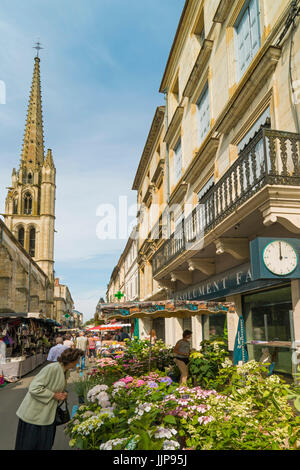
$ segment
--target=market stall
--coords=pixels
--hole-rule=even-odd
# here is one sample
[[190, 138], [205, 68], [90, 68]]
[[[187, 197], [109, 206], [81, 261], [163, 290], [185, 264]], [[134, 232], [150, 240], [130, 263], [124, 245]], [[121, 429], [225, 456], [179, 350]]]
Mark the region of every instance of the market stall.
[[87, 330], [88, 332], [103, 331], [113, 331], [122, 329], [124, 327], [131, 327], [131, 324], [129, 323], [124, 324], [120, 323], [114, 323], [110, 324], [107, 324], [96, 326]]
[[[125, 318], [130, 319], [143, 319], [148, 318], [151, 322], [150, 332], [152, 329], [153, 320], [159, 318], [172, 318], [172, 317], [184, 319], [199, 315], [227, 314], [227, 312], [235, 312], [235, 307], [234, 303], [228, 302], [191, 301], [176, 300], [164, 300], [166, 301], [148, 302], [134, 302], [119, 304], [105, 304], [101, 307], [102, 315], [108, 320]], [[150, 343], [150, 349], [149, 366], [150, 368], [151, 356], [151, 341]]]
[[20, 315], [16, 314], [0, 314], [0, 331], [2, 350], [2, 354], [0, 360], [0, 374], [2, 374], [7, 382], [12, 382], [27, 374], [45, 362], [55, 334], [55, 330], [58, 325], [54, 320], [29, 317], [24, 314]]

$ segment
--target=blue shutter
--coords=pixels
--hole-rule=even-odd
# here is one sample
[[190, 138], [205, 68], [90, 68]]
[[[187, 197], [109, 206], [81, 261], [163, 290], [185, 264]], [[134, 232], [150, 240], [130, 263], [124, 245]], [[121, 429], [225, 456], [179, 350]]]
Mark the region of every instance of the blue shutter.
[[250, 28], [251, 35], [252, 51], [252, 56], [253, 58], [259, 49], [260, 45], [259, 21], [259, 16], [258, 5], [257, 0], [251, 0], [249, 6]]
[[243, 13], [236, 26], [236, 31], [238, 48], [239, 68], [239, 78], [241, 78], [255, 55], [259, 49], [260, 45], [260, 36], [259, 17], [258, 0], [250, 0], [249, 4]]
[[182, 172], [182, 158], [181, 145], [181, 141], [180, 139], [175, 149], [174, 150], [174, 179], [175, 185], [177, 182], [181, 178]]
[[209, 93], [208, 86], [207, 84], [204, 90], [198, 103], [199, 119], [199, 143], [200, 145], [209, 131], [210, 127], [210, 114], [209, 97]]
[[247, 8], [237, 28], [238, 47], [239, 59], [239, 67], [240, 77], [243, 75], [251, 60], [251, 47], [250, 26], [249, 11]]

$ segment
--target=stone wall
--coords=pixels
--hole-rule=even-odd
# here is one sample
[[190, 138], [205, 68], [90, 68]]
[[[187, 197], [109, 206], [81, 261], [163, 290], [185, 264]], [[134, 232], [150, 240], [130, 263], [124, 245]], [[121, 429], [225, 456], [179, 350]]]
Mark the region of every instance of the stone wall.
[[53, 292], [54, 286], [49, 280], [47, 276], [22, 247], [1, 219], [0, 222], [0, 312], [4, 313], [7, 312], [26, 313], [30, 312], [41, 313], [49, 318], [53, 318]]

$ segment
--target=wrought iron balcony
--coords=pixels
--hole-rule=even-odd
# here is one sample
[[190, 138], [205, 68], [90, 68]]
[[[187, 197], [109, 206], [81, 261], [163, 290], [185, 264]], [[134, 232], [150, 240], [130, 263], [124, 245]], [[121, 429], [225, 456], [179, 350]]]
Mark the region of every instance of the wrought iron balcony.
[[190, 248], [196, 241], [201, 239], [234, 211], [267, 185], [277, 185], [300, 186], [300, 160], [299, 155], [300, 135], [295, 133], [273, 130], [262, 127], [243, 149], [236, 160], [222, 177], [204, 196], [190, 214], [152, 257], [153, 275], [155, 275], [182, 253]]

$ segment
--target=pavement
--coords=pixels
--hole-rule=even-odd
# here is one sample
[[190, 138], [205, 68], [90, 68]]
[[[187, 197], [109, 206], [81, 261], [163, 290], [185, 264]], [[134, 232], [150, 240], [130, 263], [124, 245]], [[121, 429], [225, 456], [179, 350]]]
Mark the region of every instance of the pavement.
[[[0, 389], [0, 450], [14, 450], [15, 445], [15, 441], [18, 423], [18, 417], [16, 416], [16, 412], [26, 394], [31, 381], [46, 364], [47, 362], [30, 373], [23, 377], [17, 382], [9, 384]], [[73, 381], [78, 381], [80, 377], [80, 372], [72, 371], [69, 378], [67, 390], [68, 392], [68, 407], [71, 414], [74, 405], [78, 405], [78, 398], [72, 385]], [[53, 450], [72, 450], [68, 444], [70, 438], [64, 434], [64, 426], [57, 426], [56, 435]], [[85, 375], [90, 366], [86, 361], [87, 369], [82, 373]]]

